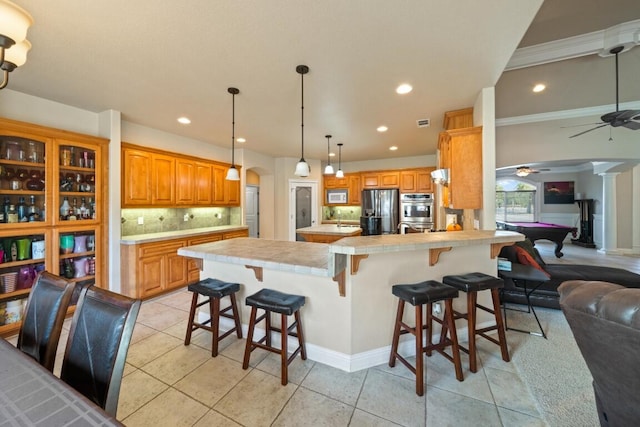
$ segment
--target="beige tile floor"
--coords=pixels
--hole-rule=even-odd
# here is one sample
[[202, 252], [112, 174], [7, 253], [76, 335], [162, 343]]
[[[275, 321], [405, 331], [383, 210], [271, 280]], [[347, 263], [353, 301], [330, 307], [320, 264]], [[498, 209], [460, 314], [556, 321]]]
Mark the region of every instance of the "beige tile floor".
[[249, 370], [241, 369], [245, 340], [231, 336], [222, 341], [219, 357], [210, 357], [210, 333], [200, 330], [196, 331], [189, 346], [184, 346], [183, 342], [191, 294], [184, 290], [143, 303], [127, 358], [127, 368], [122, 382], [118, 419], [128, 426], [305, 426], [391, 426], [395, 425], [414, 426], [463, 425], [545, 425], [529, 392], [520, 379], [514, 366], [501, 360], [498, 347], [493, 345], [481, 345], [482, 370], [473, 375], [466, 369], [464, 382], [456, 382], [451, 363], [438, 354], [427, 359], [426, 397], [416, 396], [413, 376], [401, 363], [391, 369], [385, 364], [358, 372], [348, 373], [313, 361], [297, 358], [290, 367], [289, 384], [285, 387], [280, 384], [279, 356], [260, 350], [253, 351]]
[[[426, 393], [424, 397], [416, 396], [413, 376], [401, 363], [392, 369], [385, 364], [350, 374], [310, 360], [302, 361], [299, 357], [290, 365], [289, 384], [281, 387], [278, 356], [261, 350], [253, 351], [249, 370], [242, 370], [242, 359], [245, 341], [232, 336], [222, 342], [219, 357], [210, 357], [210, 333], [200, 330], [195, 332], [190, 346], [184, 346], [183, 342], [191, 296], [186, 290], [144, 302], [135, 328], [123, 378], [117, 418], [128, 426], [347, 426], [468, 426], [546, 426], [541, 413], [527, 386], [521, 379], [514, 364], [501, 361], [498, 347], [483, 340], [478, 339], [481, 370], [473, 375], [468, 370], [468, 358], [463, 354], [465, 381], [456, 382], [451, 363], [438, 354], [426, 359]], [[592, 250], [566, 245], [564, 261], [600, 263], [611, 266], [611, 257], [600, 257]], [[620, 257], [615, 261], [634, 271], [640, 264], [640, 258]], [[61, 338], [55, 373], [59, 374], [60, 364], [68, 332], [68, 321]], [[544, 257], [546, 248], [552, 254], [553, 245], [538, 244]], [[516, 333], [519, 339], [541, 339]]]

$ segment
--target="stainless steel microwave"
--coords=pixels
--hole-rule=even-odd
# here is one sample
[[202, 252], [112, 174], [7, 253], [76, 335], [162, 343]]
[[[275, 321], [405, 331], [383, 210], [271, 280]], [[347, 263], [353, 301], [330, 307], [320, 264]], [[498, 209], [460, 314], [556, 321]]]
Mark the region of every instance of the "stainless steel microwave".
[[327, 190], [326, 199], [327, 204], [348, 204], [348, 189], [333, 189], [331, 190]]

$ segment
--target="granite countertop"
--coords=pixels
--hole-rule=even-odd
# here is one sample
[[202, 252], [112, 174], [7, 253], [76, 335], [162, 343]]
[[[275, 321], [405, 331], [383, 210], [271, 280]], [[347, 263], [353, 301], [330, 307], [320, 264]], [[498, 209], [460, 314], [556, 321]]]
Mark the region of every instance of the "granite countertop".
[[273, 270], [278, 270], [318, 276], [332, 277], [345, 268], [347, 263], [343, 260], [337, 261], [339, 265], [335, 265], [336, 259], [329, 251], [329, 245], [322, 243], [297, 242], [249, 238], [237, 238], [187, 247], [178, 249], [179, 255], [213, 261], [267, 268]]
[[482, 244], [503, 243], [520, 241], [524, 240], [524, 235], [516, 232], [498, 230], [494, 231], [488, 230], [471, 230], [469, 231], [443, 232], [398, 234], [352, 237], [346, 237], [331, 244], [329, 249], [331, 253], [352, 255], [429, 249], [436, 248], [466, 246]]
[[185, 230], [143, 234], [126, 236], [122, 237], [120, 243], [126, 245], [132, 245], [151, 242], [173, 239], [177, 238], [188, 237], [217, 232], [224, 232], [249, 229], [247, 226], [229, 225], [208, 227]]
[[302, 234], [309, 234], [332, 235], [342, 235], [347, 236], [359, 233], [363, 230], [359, 227], [351, 225], [343, 225], [339, 227], [335, 224], [323, 224], [321, 225], [301, 228], [296, 230], [297, 233]]

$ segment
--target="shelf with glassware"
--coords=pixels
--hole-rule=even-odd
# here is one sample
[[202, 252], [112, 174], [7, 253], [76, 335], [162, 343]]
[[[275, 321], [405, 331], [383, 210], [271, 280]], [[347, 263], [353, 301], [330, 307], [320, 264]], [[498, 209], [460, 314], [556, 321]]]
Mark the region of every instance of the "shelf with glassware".
[[106, 284], [102, 282], [104, 263], [98, 261], [103, 259], [102, 247], [95, 242], [101, 242], [101, 227], [87, 225], [67, 228], [59, 228], [54, 231], [52, 241], [57, 244], [57, 250], [52, 255], [52, 272], [68, 280], [83, 286], [94, 284], [102, 288]]
[[101, 188], [101, 175], [95, 171], [101, 171], [101, 160], [102, 156], [96, 155], [96, 147], [88, 144], [82, 144], [66, 141], [58, 141], [56, 147], [58, 160], [54, 166], [54, 176], [58, 176], [58, 184], [55, 197], [57, 214], [54, 219], [54, 224], [65, 224], [74, 221], [90, 221], [95, 223], [99, 221], [101, 196], [100, 192], [95, 190]]
[[7, 336], [16, 333], [20, 328], [23, 310], [31, 288], [38, 272], [48, 269], [51, 264], [51, 256], [46, 250], [47, 244], [50, 240], [51, 232], [43, 228], [26, 230], [19, 234], [12, 231], [0, 231], [0, 336]]

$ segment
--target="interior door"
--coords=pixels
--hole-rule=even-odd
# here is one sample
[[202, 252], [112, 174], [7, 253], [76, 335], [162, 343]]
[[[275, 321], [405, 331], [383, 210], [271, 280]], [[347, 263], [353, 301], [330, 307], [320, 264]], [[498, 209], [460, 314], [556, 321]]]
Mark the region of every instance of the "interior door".
[[245, 210], [246, 224], [248, 227], [249, 237], [259, 238], [259, 187], [254, 185], [247, 185], [245, 189]]
[[310, 226], [317, 225], [318, 205], [318, 186], [317, 182], [309, 181], [292, 181], [290, 183], [290, 196], [289, 203], [290, 211], [289, 230], [290, 228], [289, 240], [303, 240], [297, 237], [296, 229]]

